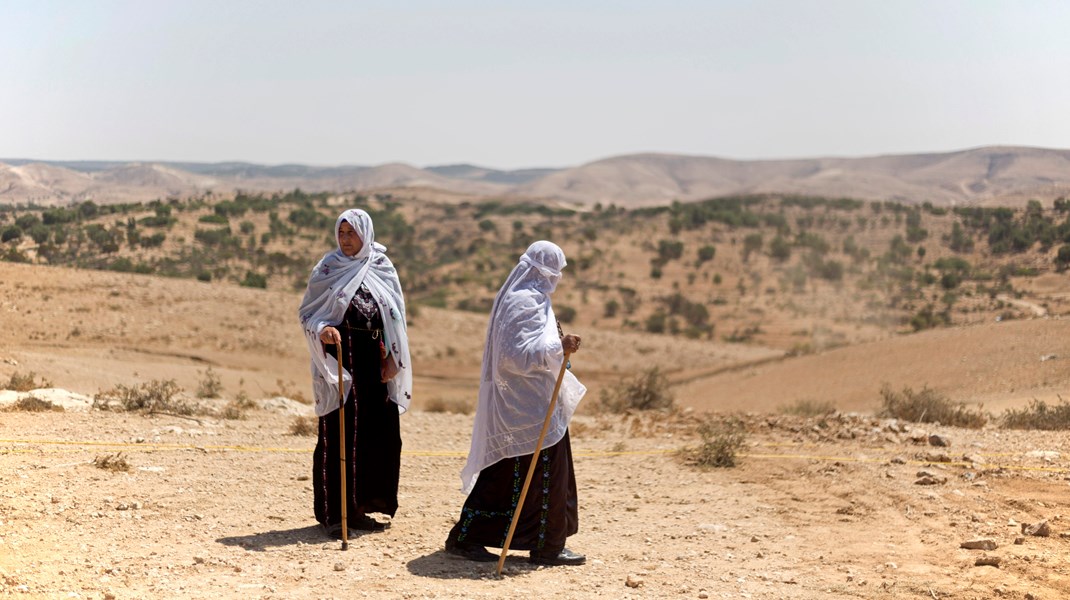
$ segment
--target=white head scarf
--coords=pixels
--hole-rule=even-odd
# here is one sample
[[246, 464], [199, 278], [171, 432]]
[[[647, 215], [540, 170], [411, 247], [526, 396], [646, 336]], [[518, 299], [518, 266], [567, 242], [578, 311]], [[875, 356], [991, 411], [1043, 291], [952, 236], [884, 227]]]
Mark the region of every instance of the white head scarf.
[[[351, 209], [341, 213], [335, 225], [335, 236], [337, 242], [339, 225], [347, 221], [363, 240], [363, 247], [354, 257], [346, 256], [340, 248], [326, 254], [313, 269], [299, 312], [310, 354], [316, 415], [323, 416], [338, 408], [338, 384], [337, 361], [326, 354], [319, 336], [324, 328], [340, 324], [353, 297], [363, 283], [368, 288], [377, 303], [383, 323], [384, 343], [399, 367], [398, 375], [388, 383], [388, 396], [403, 414], [411, 403], [412, 375], [405, 317], [405, 301], [395, 268], [385, 253], [388, 248], [374, 241], [374, 230], [371, 218], [365, 210]], [[352, 384], [351, 374], [342, 370], [343, 391], [347, 397]]]
[[[461, 474], [462, 490], [467, 493], [471, 491], [481, 470], [505, 458], [532, 454], [544, 421], [564, 354], [550, 300], [566, 264], [564, 253], [557, 245], [547, 241], [537, 241], [528, 248], [497, 294], [490, 316], [483, 359], [478, 405], [467, 462]], [[566, 372], [543, 446], [549, 447], [562, 440], [574, 411], [587, 390], [571, 372]]]

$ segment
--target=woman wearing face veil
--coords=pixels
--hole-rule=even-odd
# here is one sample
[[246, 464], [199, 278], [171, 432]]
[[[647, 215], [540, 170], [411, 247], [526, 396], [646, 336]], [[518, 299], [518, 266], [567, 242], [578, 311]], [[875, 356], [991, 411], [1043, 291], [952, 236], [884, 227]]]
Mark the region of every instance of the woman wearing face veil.
[[[462, 491], [469, 493], [459, 519], [446, 540], [446, 552], [472, 560], [490, 562], [498, 559], [484, 547], [502, 548], [538, 440], [565, 353], [574, 353], [580, 348], [580, 336], [562, 334], [550, 302], [566, 263], [563, 251], [550, 241], [537, 241], [529, 247], [498, 293], [491, 312], [483, 359], [477, 411], [467, 463], [462, 472]], [[578, 531], [577, 493], [567, 426], [586, 389], [570, 372], [566, 373], [542, 449], [534, 459], [538, 461], [510, 547], [530, 551], [531, 562], [548, 565], [579, 565], [586, 558], [565, 548], [566, 538]]]
[[[324, 256], [313, 269], [299, 313], [311, 357], [311, 370], [319, 435], [313, 461], [314, 515], [330, 536], [341, 538], [341, 496], [339, 402], [338, 385], [342, 385], [345, 401], [346, 511], [349, 530], [378, 531], [389, 525], [369, 517], [368, 512], [394, 516], [396, 510], [401, 447], [399, 417], [411, 403], [412, 379], [403, 294], [395, 268], [385, 253], [387, 248], [375, 242], [373, 224], [367, 212], [353, 208], [342, 213], [334, 226], [338, 248]], [[343, 372], [339, 378], [337, 352], [341, 348]]]

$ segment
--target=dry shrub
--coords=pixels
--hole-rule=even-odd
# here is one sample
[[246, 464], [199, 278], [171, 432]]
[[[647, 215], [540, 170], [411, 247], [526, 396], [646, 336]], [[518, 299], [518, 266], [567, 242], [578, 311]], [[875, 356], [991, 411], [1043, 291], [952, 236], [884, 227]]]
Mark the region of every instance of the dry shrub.
[[40, 382], [35, 382], [35, 372], [32, 371], [25, 375], [22, 374], [16, 370], [9, 378], [8, 382], [4, 385], [3, 389], [14, 390], [12, 391], [23, 392], [30, 391], [35, 389], [48, 388], [53, 385], [49, 380], [42, 378]]
[[453, 398], [451, 399], [437, 397], [428, 400], [424, 406], [424, 412], [460, 414], [466, 415], [471, 413], [472, 408], [468, 402], [462, 399]]
[[780, 407], [779, 412], [783, 414], [807, 417], [821, 416], [833, 413], [837, 410], [834, 404], [829, 401], [821, 401], [805, 399], [800, 399], [788, 405]]
[[104, 410], [139, 412], [147, 414], [160, 413], [172, 413], [182, 415], [191, 415], [195, 413], [195, 408], [189, 403], [174, 397], [182, 390], [174, 380], [153, 380], [148, 382], [134, 386], [127, 386], [120, 384], [110, 390], [98, 393], [94, 398], [93, 407]]
[[620, 413], [630, 410], [649, 410], [672, 409], [674, 405], [674, 399], [669, 390], [668, 379], [657, 366], [643, 371], [633, 378], [622, 381], [611, 388], [603, 390], [600, 397], [600, 404], [603, 409], [615, 413]]
[[982, 428], [989, 418], [983, 411], [970, 409], [962, 403], [954, 404], [946, 397], [925, 386], [916, 394], [910, 387], [904, 387], [900, 393], [893, 390], [885, 383], [880, 390], [883, 398], [881, 416], [894, 418], [916, 423], [938, 423], [944, 425], [976, 429]]
[[291, 435], [300, 436], [311, 436], [316, 435], [318, 426], [318, 419], [314, 417], [296, 416], [291, 424], [289, 431]]
[[1006, 410], [1002, 416], [1000, 426], [1006, 429], [1017, 429], [1055, 431], [1070, 430], [1070, 404], [1061, 398], [1057, 405], [1050, 406], [1045, 402], [1034, 399], [1027, 408]]
[[220, 416], [225, 419], [232, 420], [244, 420], [246, 417], [246, 408], [241, 403], [236, 400], [232, 400], [226, 404], [220, 412]]
[[101, 469], [116, 472], [130, 472], [131, 466], [121, 452], [112, 455], [101, 455], [96, 457], [93, 462], [95, 466]]
[[273, 395], [288, 398], [307, 405], [312, 403], [301, 391], [294, 389], [281, 378], [276, 381], [277, 390], [276, 390]]
[[222, 383], [220, 378], [209, 365], [204, 374], [203, 378], [198, 384], [198, 388], [196, 394], [197, 398], [219, 398], [223, 389]]
[[38, 398], [32, 395], [28, 395], [18, 399], [3, 410], [10, 412], [64, 412], [64, 408], [49, 401]]
[[721, 420], [711, 418], [698, 425], [698, 432], [701, 438], [701, 444], [696, 448], [688, 448], [683, 451], [685, 460], [694, 465], [706, 468], [727, 468], [737, 466], [737, 454], [743, 449], [746, 439], [746, 433], [744, 424], [740, 419], [732, 418]]

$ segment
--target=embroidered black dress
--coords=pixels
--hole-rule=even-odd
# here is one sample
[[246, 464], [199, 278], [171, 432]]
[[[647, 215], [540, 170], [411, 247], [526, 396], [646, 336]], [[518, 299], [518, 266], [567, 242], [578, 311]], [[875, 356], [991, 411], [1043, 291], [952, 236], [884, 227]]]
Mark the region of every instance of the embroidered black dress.
[[[578, 500], [568, 431], [557, 444], [541, 451], [510, 547], [516, 550], [533, 550], [542, 553], [555, 553], [565, 547], [566, 538], [578, 532]], [[519, 457], [507, 458], [481, 470], [474, 487], [465, 502], [458, 521], [449, 534], [449, 539], [457, 542], [501, 548], [504, 543], [532, 456], [531, 454]]]
[[[346, 432], [347, 516], [351, 519], [373, 512], [394, 516], [398, 506], [397, 497], [402, 443], [400, 432], [398, 406], [387, 398], [387, 384], [380, 382], [382, 328], [383, 324], [377, 305], [368, 289], [362, 284], [348, 308], [343, 321], [337, 328], [342, 337], [343, 367], [353, 375], [355, 380], [345, 406]], [[339, 439], [338, 410], [319, 418], [319, 436], [314, 455], [313, 468], [314, 512], [318, 522], [329, 527], [341, 522]], [[336, 345], [325, 345], [326, 352], [337, 362]]]

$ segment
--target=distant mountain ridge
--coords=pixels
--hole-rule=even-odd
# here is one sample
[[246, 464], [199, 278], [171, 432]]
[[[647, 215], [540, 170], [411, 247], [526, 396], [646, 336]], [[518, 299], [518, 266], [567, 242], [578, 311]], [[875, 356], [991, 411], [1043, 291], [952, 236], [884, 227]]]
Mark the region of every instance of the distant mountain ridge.
[[58, 205], [87, 200], [103, 203], [143, 201], [174, 196], [185, 197], [211, 191], [223, 195], [236, 191], [269, 192], [299, 188], [312, 192], [356, 192], [403, 188], [435, 189], [470, 197], [524, 198], [587, 205], [649, 206], [735, 194], [782, 193], [948, 205], [1019, 205], [1032, 198], [1045, 201], [1070, 194], [1070, 150], [1009, 146], [991, 146], [952, 152], [865, 157], [770, 160], [735, 160], [713, 157], [664, 154], [635, 154], [607, 158], [574, 167], [499, 170], [464, 163], [420, 168], [400, 162], [371, 166], [311, 166], [298, 164], [264, 165], [242, 162], [206, 163], [178, 162], [42, 161], [27, 159], [0, 159], [0, 204]]

